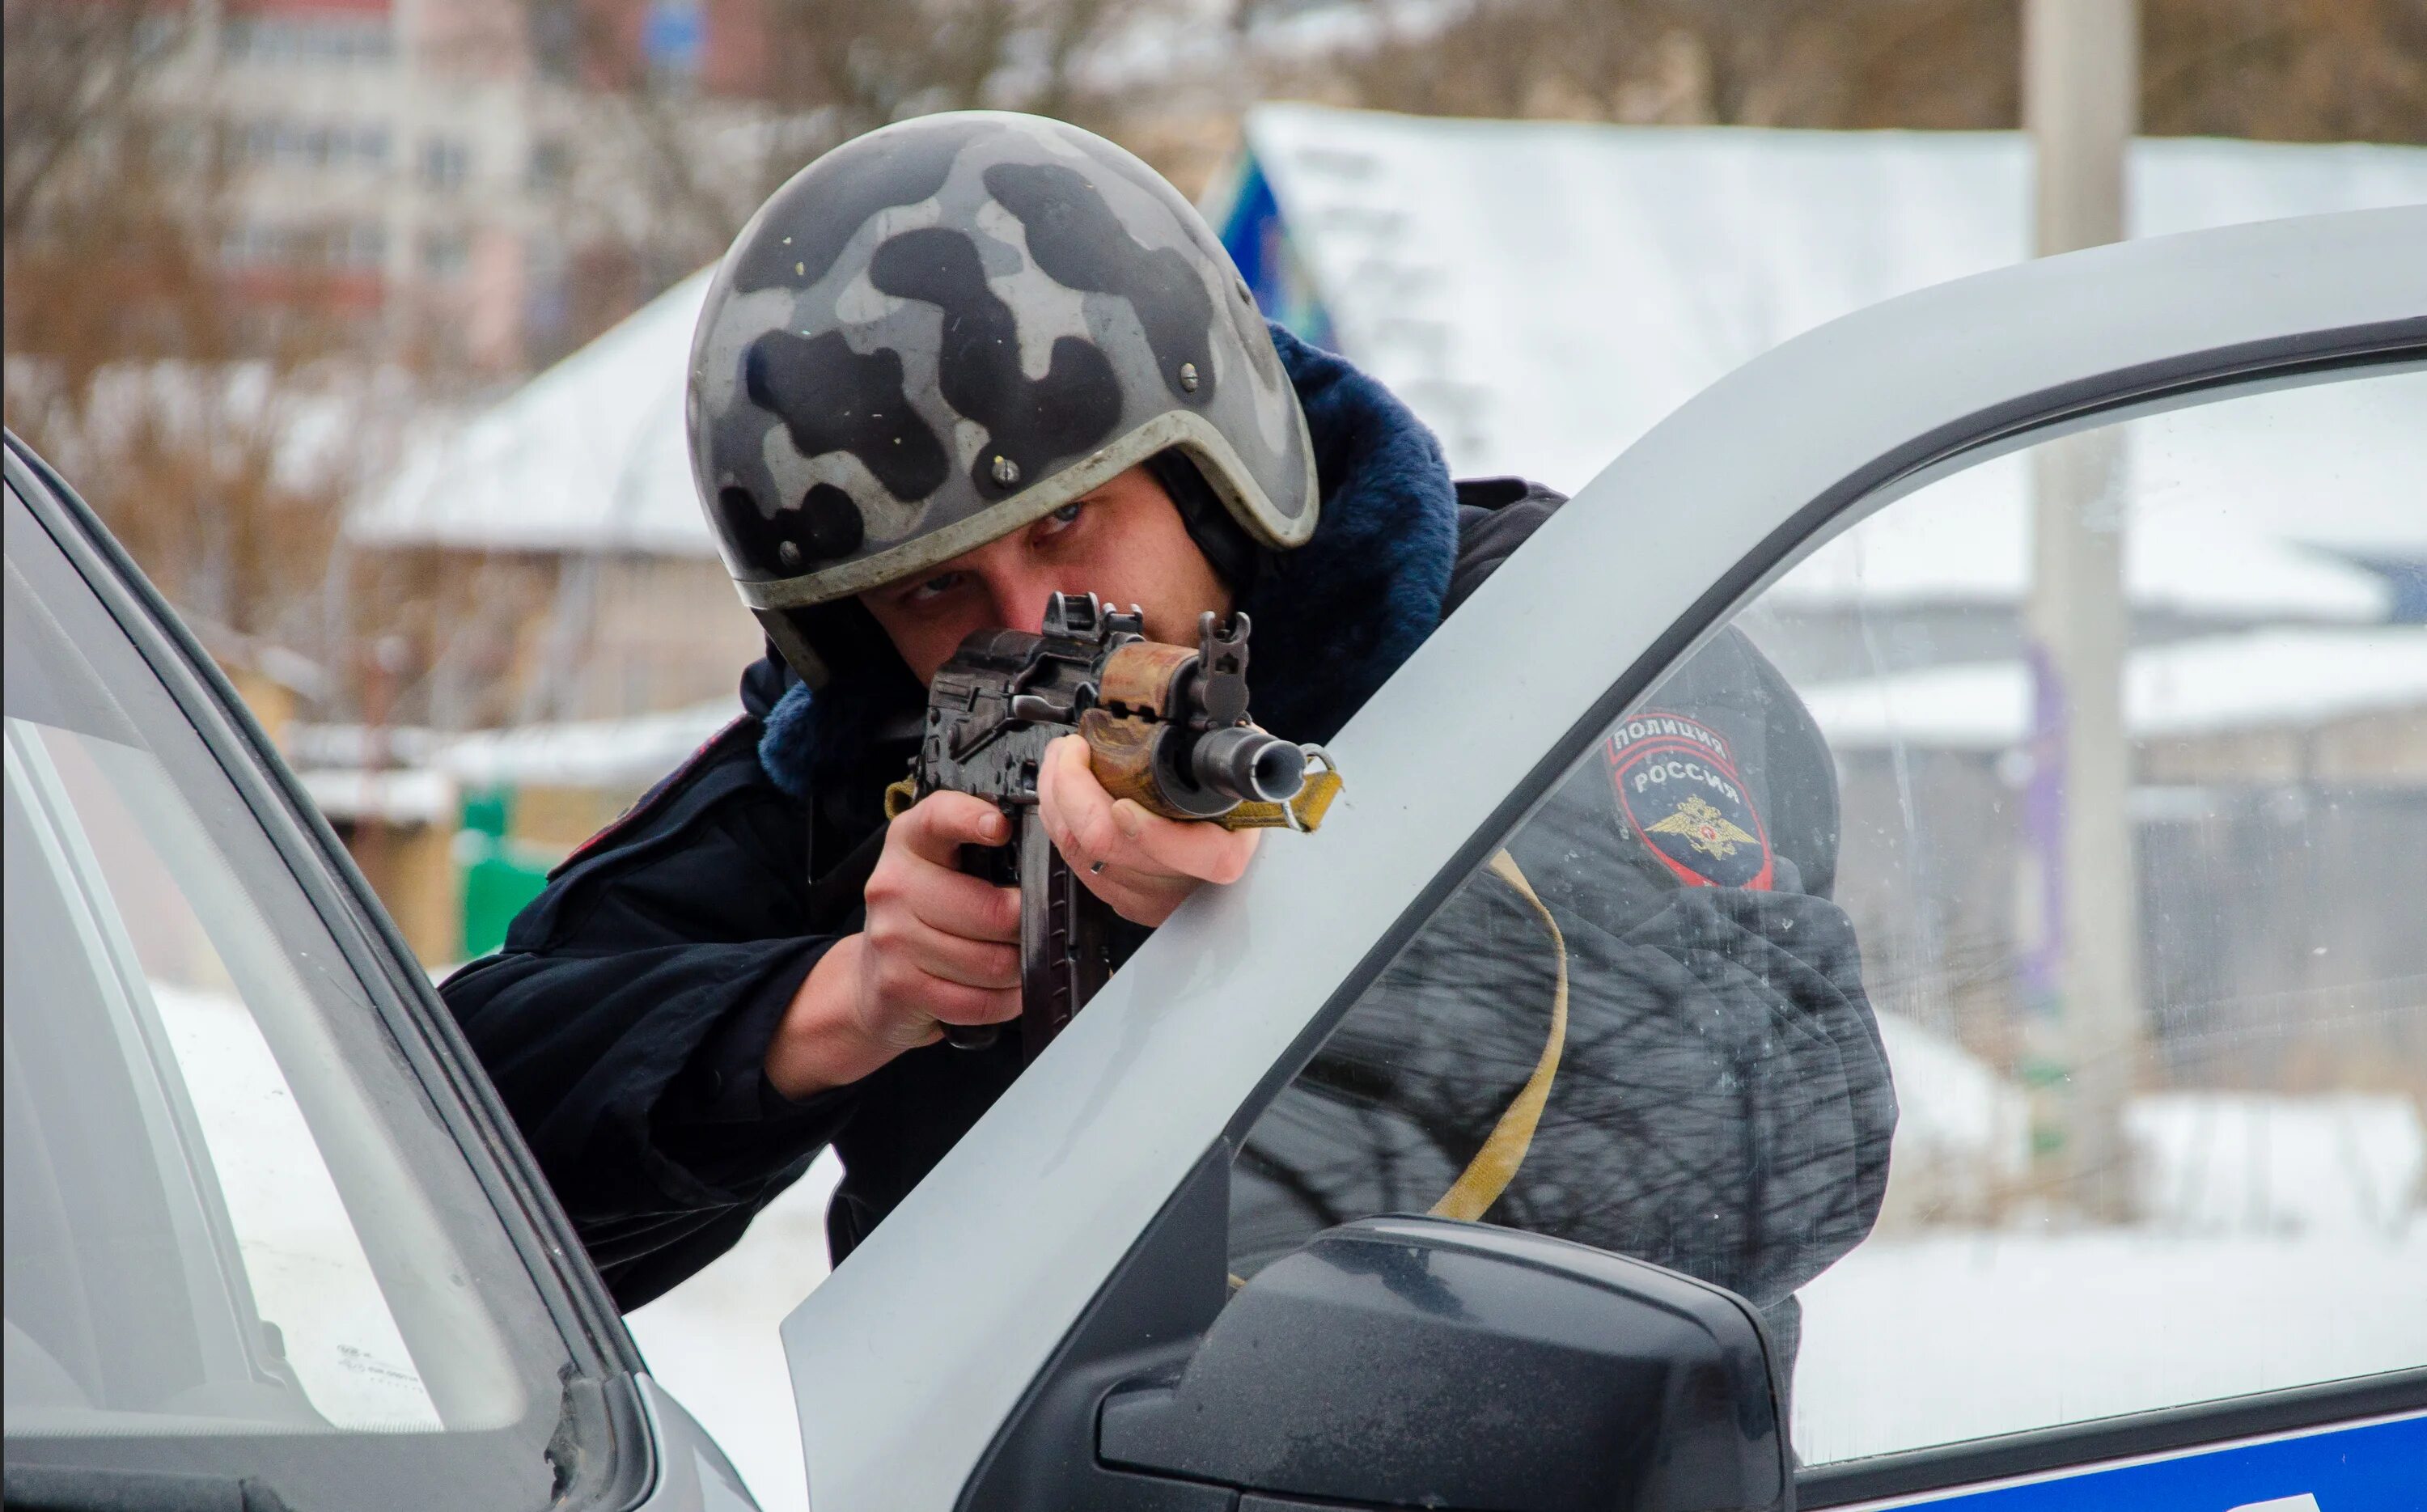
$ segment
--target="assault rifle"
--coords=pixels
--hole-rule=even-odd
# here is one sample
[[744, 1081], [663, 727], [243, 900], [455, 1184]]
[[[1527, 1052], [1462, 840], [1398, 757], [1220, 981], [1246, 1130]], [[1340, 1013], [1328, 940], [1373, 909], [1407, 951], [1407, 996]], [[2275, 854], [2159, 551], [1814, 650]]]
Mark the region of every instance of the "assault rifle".
[[[1140, 610], [1114, 611], [1086, 595], [1054, 593], [1037, 634], [998, 628], [972, 633], [933, 681], [913, 776], [888, 790], [889, 815], [938, 789], [969, 793], [999, 804], [1014, 830], [1005, 847], [963, 846], [962, 870], [1019, 889], [1023, 1055], [1033, 1060], [1111, 974], [1107, 929], [1115, 916], [1072, 872], [1052, 845], [1037, 814], [1037, 778], [1046, 747], [1074, 731], [1089, 743], [1094, 774], [1116, 800], [1125, 797], [1162, 816], [1247, 827], [1315, 828], [1341, 783], [1320, 747], [1295, 745], [1254, 727], [1247, 719], [1248, 616], [1202, 614], [1194, 648], [1148, 641]], [[949, 1026], [951, 1043], [974, 1049], [996, 1042], [996, 1026]]]

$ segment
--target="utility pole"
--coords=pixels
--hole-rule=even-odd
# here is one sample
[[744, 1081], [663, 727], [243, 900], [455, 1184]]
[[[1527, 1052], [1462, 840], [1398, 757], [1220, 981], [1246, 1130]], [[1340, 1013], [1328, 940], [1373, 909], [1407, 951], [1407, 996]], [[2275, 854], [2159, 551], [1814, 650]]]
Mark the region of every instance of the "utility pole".
[[[2078, 1211], [2106, 1222], [2131, 1217], [2133, 1189], [2122, 1118], [2140, 1059], [2142, 1030], [2137, 987], [2137, 907], [2133, 836], [2126, 803], [2132, 751], [2123, 706], [2123, 677], [2132, 627], [2124, 570], [2127, 526], [2126, 457], [2119, 431], [2109, 427], [2043, 443], [2031, 451], [2033, 561], [2024, 625], [2033, 686], [2032, 773], [2025, 805], [2027, 949], [2023, 975], [2028, 1012], [2027, 1073], [2040, 1085], [2033, 1139], [2044, 1173], [2058, 1178]], [[2124, 234], [2126, 153], [2138, 118], [2138, 0], [2024, 0], [2024, 120], [2033, 151], [2035, 252], [2047, 256], [2119, 240]]]

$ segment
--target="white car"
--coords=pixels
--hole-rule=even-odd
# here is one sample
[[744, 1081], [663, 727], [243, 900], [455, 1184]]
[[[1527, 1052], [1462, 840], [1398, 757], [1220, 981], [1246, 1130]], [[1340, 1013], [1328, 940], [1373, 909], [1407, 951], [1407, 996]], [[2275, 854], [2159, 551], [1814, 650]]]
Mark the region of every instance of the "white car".
[[[1845, 317], [1746, 366], [1646, 434], [1511, 558], [1331, 743], [1350, 786], [1317, 837], [1276, 837], [1240, 885], [1197, 899], [1153, 937], [906, 1201], [784, 1324], [813, 1505], [824, 1512], [902, 1508], [1753, 1508], [1897, 1506], [2395, 1509], [2427, 1505], [2426, 930], [2415, 845], [2427, 843], [2427, 641], [2399, 570], [2286, 548], [2281, 508], [2328, 540], [2354, 511], [2427, 507], [2427, 207], [2254, 225], [2103, 249], [1948, 284]], [[645, 1368], [448, 1018], [334, 841], [211, 666], [80, 504], [11, 439], [8, 484], [8, 1499], [11, 1506], [708, 1507], [749, 1504], [737, 1476]], [[1566, 1239], [1534, 1211], [1344, 1213], [1289, 1253], [1244, 1264], [1230, 1224], [1233, 1162], [1343, 1020], [1378, 1014], [1442, 908], [1534, 831], [1562, 784], [1603, 780], [1680, 658], [1731, 623], [1770, 656], [1834, 747], [1843, 811], [1822, 895], [1851, 922], [1902, 1110], [1878, 1230], [1802, 1290], [1800, 1347], [1766, 1301]], [[2047, 772], [2023, 647], [2026, 483], [2092, 459], [2123, 541], [2130, 647], [2117, 670], [2130, 761], [2132, 896], [2084, 900], [2048, 882]], [[1543, 993], [1500, 1005], [1540, 1042], [1548, 1108], [1518, 1122], [1544, 1146], [1585, 1107], [1555, 1079], [1593, 1076], [1588, 945], [1575, 920], [1495, 950], [1541, 952]], [[2049, 919], [2126, 942], [2120, 1013], [2044, 1008]], [[1682, 847], [1769, 843], [1735, 810], [1663, 832]], [[1720, 1086], [1788, 1053], [1755, 1036], [1719, 1055]]]

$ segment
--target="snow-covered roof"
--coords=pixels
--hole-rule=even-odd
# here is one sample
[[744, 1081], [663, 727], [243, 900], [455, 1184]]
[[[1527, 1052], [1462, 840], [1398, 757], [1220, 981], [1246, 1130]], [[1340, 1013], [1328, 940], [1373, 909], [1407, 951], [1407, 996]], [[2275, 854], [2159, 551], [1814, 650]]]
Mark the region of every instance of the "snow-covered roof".
[[[1461, 473], [1520, 472], [1573, 489], [1668, 411], [1721, 374], [1786, 337], [1865, 304], [2025, 256], [2025, 144], [2013, 133], [1844, 133], [1441, 120], [1295, 106], [1265, 106], [1249, 112], [1246, 142], [1316, 280], [1343, 350], [1391, 383], [1438, 430]], [[391, 486], [364, 501], [349, 525], [356, 540], [490, 548], [714, 554], [689, 476], [681, 406], [689, 339], [709, 275], [698, 273], [447, 438], [421, 446]], [[2140, 235], [2356, 206], [2427, 201], [2427, 149], [2151, 139], [2134, 147], [2132, 226]], [[2427, 510], [2389, 521], [2370, 493], [2305, 501], [2297, 517], [2253, 513], [2249, 569], [2211, 591], [2235, 603], [2249, 580], [2306, 584], [2302, 613], [2374, 618], [2382, 602], [2356, 571], [2272, 550], [2272, 537], [2394, 545], [2427, 558]], [[2001, 595], [2020, 582], [2021, 555], [2008, 552], [1997, 567]], [[2348, 454], [2366, 458], [2385, 436], [2369, 429]], [[1990, 560], [1966, 545], [1956, 558], [1977, 565]], [[1991, 509], [1985, 528], [2012, 534]]]
[[[2381, 621], [2392, 610], [2396, 590], [2386, 577], [2337, 553], [2427, 557], [2427, 372], [2407, 372], [2352, 382], [2247, 395], [2139, 418], [2126, 427], [2121, 473], [2126, 531], [2126, 576], [2133, 601], [2142, 609], [2258, 620]], [[1776, 602], [1802, 606], [2015, 602], [2025, 591], [2029, 563], [2030, 458], [2027, 451], [1995, 458], [1944, 478], [1919, 495], [1894, 502], [1815, 551], [1770, 590]]]
[[643, 787], [666, 775], [741, 711], [729, 699], [684, 709], [610, 720], [565, 722], [471, 733], [447, 741], [432, 756], [437, 768], [465, 786], [562, 787], [609, 789]]
[[364, 543], [432, 545], [492, 550], [618, 550], [692, 556], [713, 556], [690, 471], [682, 414], [689, 345], [712, 268], [686, 278], [601, 336], [451, 432], [432, 438], [409, 453], [393, 482], [362, 500], [348, 521], [348, 534]]
[[[1344, 350], [1403, 395], [1440, 432], [1455, 467], [1471, 474], [1523, 473], [1572, 491], [1683, 400], [1762, 351], [1834, 317], [1909, 291], [2024, 260], [2029, 254], [2028, 144], [2018, 133], [1851, 132], [1635, 126], [1424, 118], [1299, 105], [1266, 105], [1248, 113], [1246, 142]], [[2427, 202], [2427, 148], [2164, 138], [2134, 142], [2127, 173], [2130, 234], [2150, 236], [2305, 214]]]
[[[2370, 713], [2427, 709], [2427, 626], [2365, 627], [2287, 627], [2191, 640], [2135, 650], [2126, 663], [2125, 702], [2127, 725], [2135, 738], [2143, 740], [2279, 727], [2301, 729]], [[1803, 690], [1801, 695], [1833, 748], [1844, 751], [1898, 745], [1992, 752], [2009, 749], [2027, 738], [2031, 696], [2027, 671], [2019, 660], [1942, 666]]]
[[[2028, 143], [2016, 133], [1811, 132], [1446, 120], [1273, 105], [1250, 112], [1247, 141], [1294, 252], [1342, 349], [1371, 368], [1440, 431], [1454, 466], [1467, 474], [1520, 473], [1574, 490], [1677, 404], [1759, 352], [1840, 315], [1921, 287], [2021, 260], [2028, 253]], [[2197, 406], [2133, 427], [2130, 588], [2142, 607], [2258, 618], [2383, 619], [2393, 599], [2386, 580], [2305, 545], [2427, 561], [2427, 374]], [[2014, 601], [2028, 577], [2028, 463], [2016, 456], [1949, 477], [1927, 507], [1912, 502], [1816, 553], [1776, 590], [1799, 602]], [[2427, 149], [2145, 138], [2131, 153], [2129, 226], [2139, 236], [2332, 210], [2427, 202]]]
[[349, 800], [375, 746], [383, 758], [429, 778], [470, 789], [497, 786], [638, 789], [662, 777], [741, 711], [729, 698], [680, 709], [616, 718], [540, 723], [497, 729], [455, 733], [415, 726], [391, 726], [373, 732], [359, 724], [300, 723], [289, 728], [285, 740], [287, 757], [304, 772], [304, 785], [316, 799]]
[[325, 816], [340, 821], [372, 818], [393, 824], [452, 824], [457, 817], [457, 795], [454, 784], [445, 773], [418, 767], [373, 771], [355, 768], [303, 770], [296, 774], [306, 794]]

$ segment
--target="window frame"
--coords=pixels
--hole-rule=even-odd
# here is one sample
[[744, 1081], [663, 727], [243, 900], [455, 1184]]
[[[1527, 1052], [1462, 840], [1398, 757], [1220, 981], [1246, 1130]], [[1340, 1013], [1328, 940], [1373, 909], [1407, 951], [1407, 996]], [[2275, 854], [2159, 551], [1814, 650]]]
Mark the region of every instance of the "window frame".
[[199, 738], [330, 935], [440, 1124], [454, 1140], [558, 1329], [575, 1370], [565, 1382], [563, 1414], [587, 1443], [600, 1449], [563, 1504], [584, 1507], [628, 1507], [641, 1504], [656, 1478], [655, 1454], [637, 1379], [646, 1368], [572, 1227], [456, 1024], [350, 856], [218, 666], [81, 498], [11, 431], [5, 436], [6, 494], [50, 537]]

